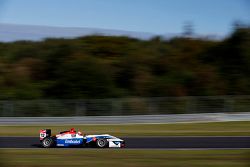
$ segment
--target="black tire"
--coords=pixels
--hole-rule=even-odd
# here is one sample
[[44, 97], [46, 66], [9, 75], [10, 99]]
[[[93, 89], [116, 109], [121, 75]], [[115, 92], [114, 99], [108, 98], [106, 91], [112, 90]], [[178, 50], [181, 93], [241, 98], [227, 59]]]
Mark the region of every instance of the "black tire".
[[96, 146], [100, 148], [104, 148], [108, 147], [108, 141], [105, 139], [97, 139], [96, 144]]
[[48, 137], [47, 137], [43, 139], [41, 143], [44, 148], [49, 148], [53, 147], [55, 143], [53, 139], [54, 138]]

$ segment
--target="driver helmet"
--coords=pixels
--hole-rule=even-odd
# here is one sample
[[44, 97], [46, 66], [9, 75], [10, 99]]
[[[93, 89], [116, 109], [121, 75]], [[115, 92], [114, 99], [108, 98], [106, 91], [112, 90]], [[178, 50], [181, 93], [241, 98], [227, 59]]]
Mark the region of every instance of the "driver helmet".
[[75, 133], [76, 132], [74, 128], [71, 128], [70, 131], [71, 133]]

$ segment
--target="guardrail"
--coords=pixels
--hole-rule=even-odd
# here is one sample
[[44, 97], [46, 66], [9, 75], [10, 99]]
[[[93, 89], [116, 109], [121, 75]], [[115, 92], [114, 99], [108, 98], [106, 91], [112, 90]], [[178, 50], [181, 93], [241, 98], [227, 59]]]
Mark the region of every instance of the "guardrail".
[[250, 121], [250, 113], [230, 113], [232, 114], [224, 113], [205, 113], [201, 114], [193, 114], [161, 115], [145, 115], [123, 116], [96, 116], [74, 117], [16, 117], [0, 117], [0, 125], [39, 125], [43, 124], [50, 125], [67, 125], [82, 124], [156, 124], [172, 123], [203, 122], [214, 122], [237, 121]]

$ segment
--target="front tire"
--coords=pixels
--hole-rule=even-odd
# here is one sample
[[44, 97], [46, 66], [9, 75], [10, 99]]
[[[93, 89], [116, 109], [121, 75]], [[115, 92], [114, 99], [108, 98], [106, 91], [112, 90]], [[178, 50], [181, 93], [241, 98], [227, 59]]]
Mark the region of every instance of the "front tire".
[[55, 143], [53, 139], [54, 138], [48, 137], [47, 137], [43, 139], [41, 143], [44, 148], [49, 148], [53, 147]]
[[97, 147], [102, 148], [108, 147], [108, 141], [105, 139], [98, 139], [96, 142]]

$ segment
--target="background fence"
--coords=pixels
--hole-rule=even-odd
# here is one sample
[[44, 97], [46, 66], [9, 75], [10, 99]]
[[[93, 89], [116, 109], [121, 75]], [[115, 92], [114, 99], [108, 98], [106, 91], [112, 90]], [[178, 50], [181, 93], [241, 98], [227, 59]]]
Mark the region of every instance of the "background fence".
[[182, 114], [205, 113], [219, 113], [223, 112], [227, 113], [234, 112], [249, 112], [250, 104], [250, 96], [211, 96], [207, 97], [166, 97], [144, 98], [128, 98], [106, 99], [99, 99], [77, 100], [29, 100], [7, 101], [0, 101], [0, 117], [46, 117], [55, 116], [59, 117], [76, 116], [102, 116], [135, 115], [150, 115], [173, 114]]

